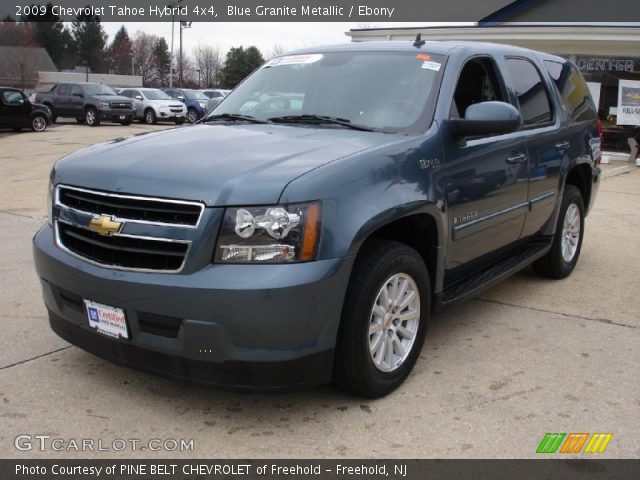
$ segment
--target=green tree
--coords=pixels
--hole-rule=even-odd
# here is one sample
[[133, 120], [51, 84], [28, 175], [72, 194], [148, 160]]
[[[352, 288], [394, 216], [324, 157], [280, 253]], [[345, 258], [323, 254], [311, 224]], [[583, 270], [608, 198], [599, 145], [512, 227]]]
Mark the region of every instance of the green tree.
[[100, 23], [100, 17], [92, 15], [82, 14], [75, 17], [72, 26], [73, 36], [78, 48], [78, 56], [81, 63], [87, 65], [93, 72], [103, 72], [108, 62], [105, 61], [107, 35]]
[[257, 68], [264, 63], [264, 58], [258, 49], [254, 46], [250, 46], [246, 50], [242, 47], [231, 48], [227, 54], [224, 66], [220, 72], [220, 81], [222, 88], [234, 88], [247, 76]]
[[156, 41], [153, 50], [153, 62], [156, 73], [156, 80], [160, 87], [167, 86], [169, 82], [168, 81], [170, 70], [170, 55], [168, 45], [164, 37], [159, 37]]
[[48, 54], [59, 69], [72, 67], [76, 62], [76, 52], [75, 43], [69, 31], [65, 26], [60, 16], [54, 14], [52, 3], [47, 3], [44, 15], [35, 14], [25, 15], [21, 17], [23, 22], [31, 22], [34, 26], [34, 30], [35, 38], [38, 44], [47, 50]]
[[133, 55], [132, 46], [132, 42], [124, 25], [123, 24], [116, 34], [109, 48], [108, 56], [109, 56], [110, 67], [115, 74], [125, 75], [126, 74], [131, 74], [132, 70], [132, 59]]

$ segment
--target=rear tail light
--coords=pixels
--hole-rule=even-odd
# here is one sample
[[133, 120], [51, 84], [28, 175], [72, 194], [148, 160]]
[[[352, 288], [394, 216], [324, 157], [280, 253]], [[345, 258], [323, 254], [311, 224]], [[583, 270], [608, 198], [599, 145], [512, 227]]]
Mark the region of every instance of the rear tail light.
[[603, 130], [601, 121], [598, 117], [597, 122], [597, 128], [599, 139], [599, 146], [595, 161], [596, 165], [596, 166], [600, 164], [602, 159], [603, 141]]

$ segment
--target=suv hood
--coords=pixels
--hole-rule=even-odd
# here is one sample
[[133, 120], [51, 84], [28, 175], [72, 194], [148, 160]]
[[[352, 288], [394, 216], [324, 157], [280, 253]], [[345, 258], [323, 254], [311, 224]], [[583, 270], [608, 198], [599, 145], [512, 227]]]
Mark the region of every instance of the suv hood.
[[113, 192], [202, 201], [211, 206], [248, 205], [277, 203], [284, 188], [293, 179], [317, 167], [346, 156], [397, 140], [388, 134], [331, 128], [314, 128], [271, 125], [236, 125], [202, 124], [140, 135], [127, 139], [118, 139], [77, 152], [61, 159], [54, 168], [54, 183], [64, 184]]
[[132, 103], [132, 99], [124, 96], [118, 95], [94, 95], [93, 97], [102, 101], [106, 101], [110, 102], [114, 101], [119, 102], [125, 102]]

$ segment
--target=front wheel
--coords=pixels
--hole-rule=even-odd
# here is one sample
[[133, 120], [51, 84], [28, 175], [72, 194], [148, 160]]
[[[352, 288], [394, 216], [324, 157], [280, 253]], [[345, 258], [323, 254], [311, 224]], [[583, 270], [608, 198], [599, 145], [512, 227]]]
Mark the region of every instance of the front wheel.
[[45, 116], [43, 115], [35, 115], [32, 119], [31, 125], [31, 129], [36, 132], [41, 132], [46, 130], [47, 124], [47, 120]]
[[192, 123], [196, 122], [198, 120], [198, 116], [197, 111], [193, 108], [189, 108], [187, 113], [187, 117], [186, 118], [187, 122]]
[[366, 244], [358, 255], [346, 295], [336, 349], [334, 368], [334, 380], [341, 387], [355, 394], [370, 398], [382, 397], [395, 389], [407, 378], [418, 359], [424, 340], [430, 309], [430, 283], [427, 269], [421, 256], [413, 249], [399, 242], [384, 240], [375, 240]]
[[100, 119], [98, 113], [96, 109], [92, 107], [89, 107], [85, 112], [84, 123], [89, 126], [94, 127], [99, 125], [100, 123]]
[[551, 248], [545, 256], [534, 262], [532, 266], [535, 272], [541, 276], [549, 278], [560, 279], [570, 276], [580, 256], [584, 230], [584, 206], [582, 196], [578, 188], [572, 185], [566, 185], [560, 209], [556, 230]]
[[155, 112], [151, 109], [147, 109], [144, 114], [144, 122], [149, 125], [152, 125], [157, 123], [157, 118]]

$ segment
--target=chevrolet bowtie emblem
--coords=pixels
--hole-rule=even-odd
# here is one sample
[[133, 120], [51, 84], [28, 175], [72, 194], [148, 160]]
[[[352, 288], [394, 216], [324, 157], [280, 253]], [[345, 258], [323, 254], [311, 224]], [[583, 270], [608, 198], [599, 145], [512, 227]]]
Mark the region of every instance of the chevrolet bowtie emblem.
[[101, 235], [111, 235], [115, 233], [119, 233], [124, 225], [124, 222], [119, 222], [114, 220], [111, 216], [103, 214], [103, 215], [93, 217], [89, 225], [89, 228], [94, 231]]

